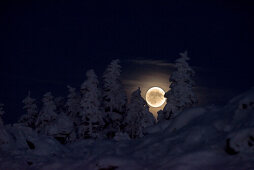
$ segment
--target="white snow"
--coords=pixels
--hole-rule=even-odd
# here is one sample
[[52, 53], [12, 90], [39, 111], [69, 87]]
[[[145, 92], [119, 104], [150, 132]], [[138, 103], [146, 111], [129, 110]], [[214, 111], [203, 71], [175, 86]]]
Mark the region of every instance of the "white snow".
[[[66, 145], [62, 145], [53, 138], [45, 136], [39, 135], [30, 128], [24, 127], [18, 124], [12, 126], [8, 125], [5, 128], [11, 138], [8, 144], [1, 145], [0, 160], [0, 169], [13, 169], [17, 170], [28, 169], [54, 170], [69, 169], [85, 170], [112, 169], [147, 169], [194, 170], [201, 169], [212, 170], [216, 169], [221, 170], [225, 170], [254, 169], [254, 132], [254, 128], [252, 124], [248, 123], [246, 119], [241, 119], [236, 122], [227, 120], [233, 120], [234, 113], [239, 111], [238, 104], [242, 104], [243, 96], [232, 104], [231, 102], [223, 108], [212, 109], [208, 107], [206, 108], [193, 108], [183, 112], [173, 120], [162, 122], [149, 128], [154, 130], [156, 133], [147, 133], [144, 137], [130, 140], [125, 133], [117, 133], [116, 137], [112, 140], [106, 139], [98, 139], [94, 140], [90, 139], [79, 141]], [[215, 126], [220, 121], [232, 127], [228, 130], [221, 129], [219, 125]], [[251, 108], [247, 113], [245, 109], [240, 113], [245, 114], [254, 113]], [[35, 148], [31, 150], [26, 141], [33, 143]], [[249, 122], [253, 121], [253, 117], [250, 118]]]
[[170, 132], [174, 131], [175, 130], [181, 129], [182, 128], [197, 117], [205, 113], [206, 110], [203, 108], [192, 108], [190, 109], [189, 109], [185, 111], [184, 111], [172, 120], [173, 123], [169, 126], [167, 130]]
[[[82, 87], [83, 92], [81, 97], [87, 95], [90, 99], [84, 98], [81, 99], [82, 106], [82, 110], [76, 109], [77, 103], [80, 99], [74, 89], [70, 89], [70, 93], [67, 102], [67, 113], [62, 112], [64, 109], [57, 111], [57, 107], [51, 93], [45, 93], [43, 100], [43, 106], [38, 117], [36, 130], [21, 123], [10, 125], [4, 125], [0, 118], [0, 170], [60, 170], [64, 169], [87, 170], [107, 170], [111, 169], [152, 170], [156, 169], [165, 170], [239, 170], [254, 170], [254, 88], [231, 100], [228, 104], [223, 107], [210, 106], [204, 107], [196, 107], [184, 110], [175, 115], [173, 119], [167, 120], [163, 119], [153, 126], [153, 120], [148, 117], [145, 119], [140, 118], [138, 122], [129, 129], [137, 131], [138, 138], [130, 139], [127, 128], [135, 116], [135, 113], [144, 115], [149, 115], [148, 109], [145, 101], [140, 99], [140, 89], [133, 93], [134, 101], [128, 108], [129, 113], [123, 112], [126, 108], [126, 103], [122, 87], [118, 84], [120, 72], [120, 67], [117, 60], [111, 63], [103, 78], [107, 77], [104, 95], [107, 99], [113, 99], [104, 103], [104, 107], [111, 107], [108, 113], [114, 113], [119, 116], [115, 119], [114, 117], [108, 117], [111, 121], [124, 122], [120, 118], [126, 116], [125, 131], [120, 131], [120, 124], [116, 124], [115, 131], [115, 136], [110, 139], [103, 137], [75, 140], [77, 135], [74, 126], [74, 121], [72, 117], [82, 111], [83, 120], [84, 126], [92, 127], [100, 118], [96, 117], [100, 110], [99, 89], [90, 87], [98, 84], [97, 79], [94, 73], [88, 71], [88, 76], [92, 76]], [[67, 144], [61, 144], [55, 138], [62, 137], [67, 138]], [[5, 112], [0, 104], [0, 117]], [[42, 131], [46, 133], [38, 133], [38, 129]], [[108, 92], [113, 89], [113, 93], [106, 93]], [[188, 55], [184, 53], [180, 55]]]

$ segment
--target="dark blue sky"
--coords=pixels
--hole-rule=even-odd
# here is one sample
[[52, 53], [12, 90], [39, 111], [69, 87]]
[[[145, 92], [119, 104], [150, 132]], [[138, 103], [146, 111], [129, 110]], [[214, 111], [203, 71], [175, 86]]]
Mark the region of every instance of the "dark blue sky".
[[[67, 92], [66, 85], [71, 85], [78, 88], [85, 78], [85, 70], [93, 68], [100, 77], [109, 62], [113, 59], [118, 58], [122, 60], [124, 79], [135, 79], [135, 73], [133, 67], [141, 67], [134, 64], [130, 65], [129, 60], [141, 60], [154, 61], [161, 60], [168, 63], [173, 62], [179, 53], [187, 49], [191, 59], [190, 64], [196, 68], [197, 76], [197, 86], [201, 87], [198, 92], [206, 98], [204, 103], [222, 103], [234, 95], [253, 86], [253, 80], [254, 66], [253, 62], [254, 32], [254, 3], [250, 0], [229, 1], [215, 0], [202, 1], [198, 0], [179, 0], [144, 2], [132, 1], [74, 1], [54, 0], [34, 1], [30, 0], [20, 1], [12, 0], [0, 3], [0, 79], [0, 101], [5, 104], [6, 114], [4, 118], [6, 122], [14, 122], [22, 112], [23, 114], [21, 101], [26, 95], [28, 90], [32, 91], [32, 96], [39, 100], [45, 92], [50, 91], [57, 96], [65, 96]], [[148, 65], [144, 65], [147, 71]]]

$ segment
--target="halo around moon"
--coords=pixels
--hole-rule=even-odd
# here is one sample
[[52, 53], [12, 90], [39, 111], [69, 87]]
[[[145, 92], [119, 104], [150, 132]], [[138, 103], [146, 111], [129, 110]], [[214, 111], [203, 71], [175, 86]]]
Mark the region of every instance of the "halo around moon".
[[159, 87], [153, 87], [149, 89], [146, 93], [146, 100], [148, 104], [152, 107], [159, 107], [163, 105], [166, 99], [164, 96], [165, 92]]

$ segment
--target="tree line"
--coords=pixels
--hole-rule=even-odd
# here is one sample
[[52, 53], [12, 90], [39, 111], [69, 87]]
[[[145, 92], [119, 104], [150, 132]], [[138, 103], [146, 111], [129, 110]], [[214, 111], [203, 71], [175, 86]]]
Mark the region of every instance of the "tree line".
[[[55, 98], [50, 91], [45, 93], [41, 101], [43, 106], [39, 109], [36, 101], [29, 92], [27, 97], [21, 102], [23, 102], [26, 113], [20, 117], [18, 122], [21, 126], [25, 126], [34, 129], [37, 133], [52, 136], [63, 144], [85, 139], [102, 139], [106, 138], [111, 139], [117, 136], [134, 139], [144, 136], [144, 129], [162, 121], [172, 120], [185, 109], [197, 103], [197, 99], [192, 90], [194, 83], [192, 79], [194, 72], [187, 62], [188, 58], [187, 52], [180, 53], [180, 58], [177, 59], [175, 65], [176, 68], [170, 77], [170, 90], [164, 94], [167, 99], [167, 103], [163, 110], [159, 110], [157, 122], [153, 115], [149, 110], [149, 106], [146, 101], [142, 98], [140, 87], [132, 93], [128, 104], [127, 97], [121, 81], [121, 68], [119, 59], [112, 61], [107, 67], [102, 78], [103, 81], [101, 85], [93, 69], [86, 72], [86, 79], [82, 84], [79, 90], [77, 90], [71, 86], [67, 86], [69, 92], [66, 98]], [[1, 117], [4, 113], [2, 103], [0, 106], [0, 127], [4, 127]]]

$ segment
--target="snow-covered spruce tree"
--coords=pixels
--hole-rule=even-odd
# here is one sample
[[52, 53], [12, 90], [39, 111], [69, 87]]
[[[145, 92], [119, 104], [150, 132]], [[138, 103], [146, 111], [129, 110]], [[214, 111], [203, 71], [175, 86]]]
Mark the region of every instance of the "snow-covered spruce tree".
[[30, 92], [28, 92], [28, 95], [22, 102], [24, 105], [23, 109], [26, 109], [26, 114], [22, 115], [19, 121], [18, 122], [25, 126], [30, 127], [34, 129], [35, 127], [36, 122], [38, 115], [38, 111], [36, 103], [36, 100], [30, 97]]
[[126, 117], [124, 121], [125, 126], [126, 124], [125, 130], [130, 136], [132, 138], [142, 137], [143, 135], [143, 129], [150, 126], [155, 124], [156, 121], [155, 118], [151, 112], [149, 112], [149, 107], [147, 103], [141, 96], [141, 91], [139, 87], [137, 90], [132, 93], [131, 98], [130, 104], [128, 106]]
[[4, 105], [5, 104], [0, 103], [0, 128], [4, 125], [3, 122], [2, 117], [4, 114], [5, 113], [3, 109]]
[[116, 134], [114, 133], [120, 132], [122, 129], [121, 125], [123, 120], [123, 116], [126, 112], [127, 97], [123, 87], [120, 79], [121, 67], [119, 64], [120, 61], [117, 59], [118, 60], [113, 60], [106, 69], [103, 76], [103, 82], [104, 80], [103, 89], [103, 103], [106, 114], [106, 132], [108, 137], [111, 138]]
[[43, 99], [42, 98], [43, 105], [41, 110], [38, 116], [36, 123], [36, 130], [40, 133], [46, 133], [46, 128], [51, 125], [52, 122], [57, 118], [56, 107], [53, 96], [52, 96], [51, 92], [46, 92], [48, 93], [44, 94]]
[[67, 143], [71, 143], [75, 141], [76, 141], [78, 134], [77, 135], [78, 126], [80, 123], [80, 116], [81, 108], [80, 104], [81, 100], [80, 94], [76, 92], [76, 89], [70, 86], [67, 86], [69, 93], [67, 97], [66, 108], [66, 112], [68, 116], [72, 122], [73, 124], [73, 128], [71, 132], [68, 136], [66, 140]]
[[10, 139], [9, 136], [9, 135], [5, 129], [5, 128], [2, 118], [3, 114], [5, 113], [3, 109], [4, 106], [5, 105], [0, 103], [0, 145], [8, 143]]
[[69, 91], [69, 93], [67, 97], [66, 107], [67, 111], [67, 115], [71, 117], [70, 118], [75, 122], [75, 124], [79, 123], [77, 122], [78, 120], [79, 114], [81, 110], [80, 103], [81, 99], [80, 94], [77, 93], [75, 88], [71, 87], [72, 86], [67, 86]]
[[158, 112], [158, 121], [171, 119], [175, 117], [182, 111], [186, 108], [190, 107], [196, 103], [197, 103], [197, 98], [195, 94], [194, 95], [192, 87], [193, 89], [194, 82], [191, 77], [193, 77], [195, 72], [193, 70], [186, 61], [190, 59], [188, 58], [187, 51], [183, 52], [185, 53], [180, 53], [180, 58], [176, 60], [176, 71], [173, 72], [169, 80], [171, 82], [169, 91], [165, 93], [165, 97], [167, 98], [167, 103], [163, 110]]
[[56, 113], [59, 114], [60, 114], [64, 112], [65, 114], [66, 111], [65, 102], [66, 104], [65, 99], [66, 98], [59, 96], [54, 98], [54, 102], [56, 107]]
[[81, 110], [80, 114], [81, 118], [81, 122], [79, 126], [78, 133], [79, 138], [96, 138], [100, 137], [103, 125], [104, 125], [103, 120], [103, 111], [101, 107], [101, 92], [99, 88], [99, 82], [96, 75], [93, 70], [89, 70], [86, 74], [87, 79], [81, 86], [81, 91], [82, 95], [81, 102]]

